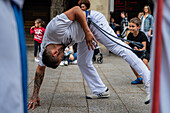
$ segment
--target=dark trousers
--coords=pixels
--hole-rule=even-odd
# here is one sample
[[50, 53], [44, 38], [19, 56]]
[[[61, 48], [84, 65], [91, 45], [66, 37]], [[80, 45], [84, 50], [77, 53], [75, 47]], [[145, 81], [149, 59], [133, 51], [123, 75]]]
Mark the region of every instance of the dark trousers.
[[39, 48], [39, 53], [41, 49], [41, 43], [38, 43], [38, 42], [34, 40], [34, 57], [37, 57], [37, 52]]

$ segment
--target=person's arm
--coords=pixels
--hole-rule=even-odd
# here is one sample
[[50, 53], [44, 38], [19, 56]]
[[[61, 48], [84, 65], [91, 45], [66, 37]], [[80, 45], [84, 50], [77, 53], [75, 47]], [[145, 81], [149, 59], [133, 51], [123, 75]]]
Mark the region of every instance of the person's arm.
[[35, 32], [34, 30], [35, 26], [32, 26], [30, 29], [30, 34], [36, 33]]
[[141, 43], [145, 46], [141, 49], [139, 49], [139, 51], [146, 50], [146, 41], [144, 41]]
[[40, 104], [40, 100], [38, 94], [39, 96], [39, 93], [40, 87], [43, 81], [45, 70], [45, 66], [41, 66], [38, 64], [35, 75], [34, 83], [34, 87], [33, 94], [30, 100], [29, 99], [27, 106], [28, 104], [28, 109], [30, 109], [32, 105], [32, 109], [34, 109], [37, 102], [39, 106]]
[[148, 34], [149, 38], [151, 36], [153, 24], [153, 16], [151, 14], [150, 19], [150, 25], [151, 23], [150, 28]]
[[74, 21], [75, 20], [79, 22], [85, 33], [85, 37], [87, 45], [88, 45], [88, 47], [89, 51], [91, 46], [92, 50], [94, 49], [93, 46], [96, 47], [95, 43], [92, 41], [96, 41], [94, 42], [98, 43], [95, 38], [93, 34], [91, 32], [87, 24], [86, 18], [84, 13], [83, 15], [83, 12], [80, 8], [79, 6], [76, 6], [74, 7], [69, 10], [63, 13], [72, 21]]
[[72, 53], [70, 53], [69, 58], [72, 62], [74, 59], [73, 53], [74, 54], [73, 46], [70, 46], [69, 48], [71, 52], [72, 50]]
[[[128, 33], [127, 40], [128, 40], [132, 40], [130, 38], [130, 35]], [[126, 40], [126, 44], [130, 45], [128, 44], [131, 44], [127, 41]]]

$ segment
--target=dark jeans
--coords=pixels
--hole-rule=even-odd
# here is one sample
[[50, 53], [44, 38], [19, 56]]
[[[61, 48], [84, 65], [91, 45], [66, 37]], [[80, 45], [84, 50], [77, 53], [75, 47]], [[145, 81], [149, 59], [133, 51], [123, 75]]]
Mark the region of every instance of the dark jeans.
[[37, 52], [39, 48], [39, 53], [41, 49], [41, 43], [38, 43], [38, 42], [34, 40], [34, 57], [37, 57]]

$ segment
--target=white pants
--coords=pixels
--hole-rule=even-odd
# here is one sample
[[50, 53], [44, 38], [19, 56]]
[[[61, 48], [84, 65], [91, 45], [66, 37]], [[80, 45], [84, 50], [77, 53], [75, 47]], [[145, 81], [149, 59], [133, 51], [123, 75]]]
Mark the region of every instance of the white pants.
[[[146, 87], [150, 82], [150, 72], [146, 66], [141, 59], [138, 58], [132, 51], [125, 48], [115, 43], [109, 39], [104, 35], [96, 28], [92, 25], [90, 25], [90, 29], [94, 35], [98, 42], [99, 42], [105, 46], [108, 50], [119, 56], [120, 56], [130, 64], [136, 71], [139, 75], [143, 77]], [[83, 75], [91, 90], [94, 94], [95, 94], [103, 92], [106, 88], [106, 87], [103, 83], [98, 74], [92, 63], [92, 61], [93, 51], [91, 50], [89, 51], [85, 41], [82, 41], [84, 42], [78, 43], [78, 65]], [[107, 21], [103, 15], [103, 20], [99, 22], [99, 21], [92, 20], [100, 26], [100, 27], [113, 35], [117, 36], [108, 24]], [[109, 36], [111, 38], [117, 42], [121, 44], [130, 48], [127, 44], [119, 40]]]
[[15, 19], [14, 13], [11, 5], [10, 0], [0, 0], [0, 113], [23, 113], [24, 111], [23, 107], [23, 103], [22, 82], [21, 70], [20, 53], [19, 43], [17, 25]]

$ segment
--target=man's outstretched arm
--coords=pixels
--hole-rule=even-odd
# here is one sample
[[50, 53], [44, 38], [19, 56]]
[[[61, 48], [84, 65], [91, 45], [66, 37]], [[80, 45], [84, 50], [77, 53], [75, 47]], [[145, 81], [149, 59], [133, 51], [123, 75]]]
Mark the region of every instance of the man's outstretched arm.
[[94, 49], [93, 46], [96, 47], [95, 43], [92, 41], [96, 41], [94, 42], [98, 43], [93, 35], [90, 30], [87, 24], [85, 13], [84, 15], [83, 12], [80, 8], [79, 6], [76, 6], [71, 9], [63, 13], [71, 20], [74, 21], [75, 20], [79, 22], [85, 33], [85, 37], [87, 45], [88, 45], [88, 49], [90, 50], [90, 46], [93, 50]]
[[34, 87], [33, 94], [31, 98], [28, 102], [28, 109], [30, 109], [32, 105], [32, 109], [36, 108], [35, 107], [35, 106], [37, 102], [39, 106], [40, 104], [40, 100], [38, 95], [39, 93], [40, 87], [43, 81], [45, 70], [45, 66], [41, 66], [38, 64], [35, 75], [34, 83]]

